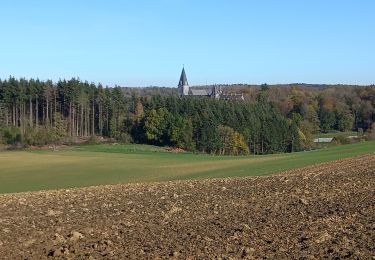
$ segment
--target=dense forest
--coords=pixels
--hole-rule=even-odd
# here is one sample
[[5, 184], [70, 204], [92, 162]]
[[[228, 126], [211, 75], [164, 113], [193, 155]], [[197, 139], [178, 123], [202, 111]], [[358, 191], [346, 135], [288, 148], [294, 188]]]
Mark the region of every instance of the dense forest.
[[220, 154], [261, 154], [283, 152], [290, 152], [308, 149], [312, 146], [312, 134], [319, 132], [352, 130], [368, 133], [375, 132], [375, 86], [324, 86], [314, 87], [302, 85], [269, 86], [265, 84], [261, 86], [251, 86], [235, 85], [225, 86], [226, 91], [244, 92], [245, 102], [230, 102], [205, 98], [179, 98], [174, 88], [122, 88], [117, 86], [112, 88], [104, 87], [100, 84], [83, 82], [78, 79], [60, 80], [58, 82], [9, 78], [5, 80], [0, 80], [0, 142], [8, 144], [25, 146], [34, 145], [57, 144], [71, 140], [93, 136], [107, 137], [122, 142], [147, 143], [181, 148], [186, 150]]

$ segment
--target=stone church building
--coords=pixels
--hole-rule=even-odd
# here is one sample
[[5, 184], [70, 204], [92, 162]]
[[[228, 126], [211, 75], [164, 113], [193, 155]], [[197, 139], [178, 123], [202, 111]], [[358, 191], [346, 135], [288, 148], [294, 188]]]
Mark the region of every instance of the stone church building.
[[222, 87], [216, 85], [211, 87], [213, 88], [209, 89], [200, 89], [190, 88], [187, 79], [186, 74], [184, 69], [183, 67], [178, 85], [178, 92], [179, 96], [184, 97], [189, 96], [203, 96], [215, 99], [230, 100], [244, 100], [244, 98], [243, 93], [226, 93], [222, 91]]

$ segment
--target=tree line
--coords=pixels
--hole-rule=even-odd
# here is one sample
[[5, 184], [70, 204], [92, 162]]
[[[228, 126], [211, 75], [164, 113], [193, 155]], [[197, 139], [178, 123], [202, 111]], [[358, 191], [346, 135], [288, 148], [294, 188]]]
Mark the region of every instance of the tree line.
[[310, 88], [287, 86], [281, 87], [264, 85], [259, 87], [251, 87], [236, 89], [245, 93], [246, 102], [230, 102], [205, 98], [179, 98], [173, 89], [164, 89], [151, 88], [146, 91], [148, 96], [141, 96], [131, 92], [129, 88], [122, 88], [118, 86], [111, 88], [73, 78], [69, 80], [61, 80], [57, 82], [9, 77], [5, 80], [0, 80], [0, 141], [9, 144], [38, 145], [61, 142], [69, 138], [96, 136], [110, 137], [122, 142], [132, 142], [171, 146], [187, 150], [218, 154], [261, 154], [298, 151], [312, 147], [312, 133], [320, 131], [324, 132], [332, 130], [345, 131], [353, 130], [370, 131], [375, 120], [375, 90], [374, 86], [364, 87], [350, 87]]

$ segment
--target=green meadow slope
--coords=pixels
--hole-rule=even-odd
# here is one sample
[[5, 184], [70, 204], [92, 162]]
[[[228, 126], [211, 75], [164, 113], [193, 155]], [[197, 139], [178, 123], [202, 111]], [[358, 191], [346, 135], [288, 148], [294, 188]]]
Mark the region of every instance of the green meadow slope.
[[41, 190], [91, 186], [96, 185], [139, 182], [154, 182], [176, 180], [226, 177], [268, 175], [273, 173], [338, 159], [350, 157], [368, 153], [375, 152], [375, 141], [340, 146], [319, 150], [289, 154], [281, 154], [261, 156], [243, 156], [239, 157], [225, 156], [214, 156], [198, 154], [168, 152], [164, 148], [142, 145], [100, 145], [82, 146], [64, 149], [58, 151], [40, 150], [0, 152], [0, 193], [6, 193]]

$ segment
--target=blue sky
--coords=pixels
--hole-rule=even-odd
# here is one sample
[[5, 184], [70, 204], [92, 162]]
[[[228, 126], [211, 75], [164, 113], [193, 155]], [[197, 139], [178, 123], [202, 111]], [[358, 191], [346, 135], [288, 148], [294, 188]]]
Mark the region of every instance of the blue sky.
[[111, 85], [118, 84], [124, 86], [176, 86], [184, 63], [190, 85], [220, 83], [293, 83], [298, 82], [315, 83], [375, 84], [375, 1], [369, 0], [219, 0], [154, 0], [118, 1], [112, 0], [100, 1], [66, 0], [62, 1], [40, 0], [3, 0], [0, 4], [0, 78], [6, 78], [10, 75], [29, 78], [52, 79], [78, 77], [85, 80]]

